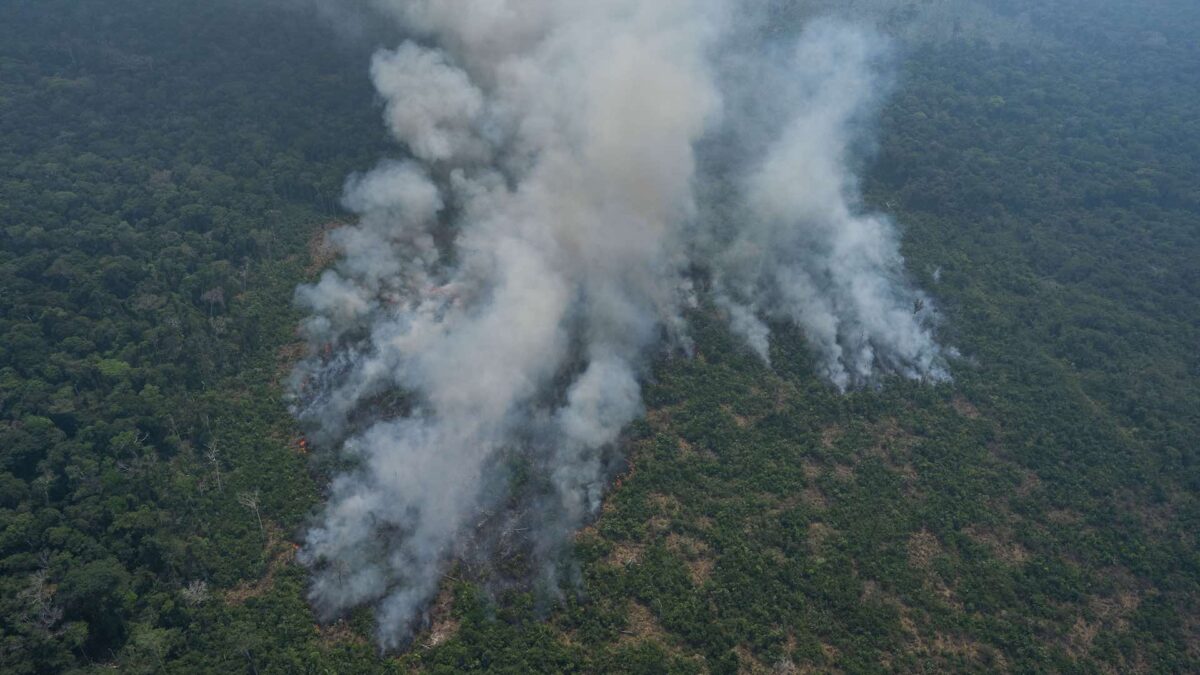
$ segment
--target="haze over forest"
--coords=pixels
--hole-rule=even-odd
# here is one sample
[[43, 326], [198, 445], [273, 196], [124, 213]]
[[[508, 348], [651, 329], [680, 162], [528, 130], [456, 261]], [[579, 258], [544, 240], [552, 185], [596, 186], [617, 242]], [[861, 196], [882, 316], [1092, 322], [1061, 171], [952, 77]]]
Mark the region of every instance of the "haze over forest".
[[426, 0], [0, 1], [0, 669], [7, 673], [118, 672], [1185, 672], [1200, 670], [1200, 446], [1200, 6], [1181, 0], [920, 1], [536, 0], [454, 3]]

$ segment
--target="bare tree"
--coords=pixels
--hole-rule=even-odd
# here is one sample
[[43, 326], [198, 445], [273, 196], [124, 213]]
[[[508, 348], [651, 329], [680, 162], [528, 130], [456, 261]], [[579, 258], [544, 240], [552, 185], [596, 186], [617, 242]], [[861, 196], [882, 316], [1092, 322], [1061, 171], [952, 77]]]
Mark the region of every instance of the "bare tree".
[[219, 287], [215, 287], [201, 294], [200, 299], [204, 302], [208, 304], [211, 319], [213, 315], [214, 309], [219, 304], [224, 311], [225, 305], [225, 297], [223, 288]]
[[33, 574], [27, 587], [18, 593], [18, 598], [25, 602], [26, 608], [22, 615], [22, 619], [29, 624], [46, 633], [56, 635], [61, 631], [56, 631], [55, 628], [63, 616], [63, 610], [53, 603], [55, 588], [49, 581], [49, 573], [47, 568], [43, 567]]
[[219, 456], [216, 442], [214, 441], [207, 444], [206, 449], [205, 457], [213, 466], [218, 487], [218, 491], [223, 491], [220, 468]]
[[200, 580], [194, 580], [187, 585], [181, 592], [188, 605], [195, 606], [202, 604], [207, 600], [209, 592], [206, 581]]
[[259, 506], [260, 495], [259, 491], [256, 487], [253, 491], [239, 493], [237, 497], [239, 503], [245, 507], [253, 511], [256, 517], [261, 532], [265, 538], [265, 529], [261, 517]]

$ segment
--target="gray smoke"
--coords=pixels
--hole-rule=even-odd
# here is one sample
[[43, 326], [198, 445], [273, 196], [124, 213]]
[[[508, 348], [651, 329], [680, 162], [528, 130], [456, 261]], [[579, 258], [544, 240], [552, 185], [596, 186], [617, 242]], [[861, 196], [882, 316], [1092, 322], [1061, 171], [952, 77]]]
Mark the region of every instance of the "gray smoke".
[[[572, 531], [597, 512], [605, 482], [605, 454], [641, 410], [639, 376], [650, 351], [664, 342], [687, 346], [683, 311], [696, 301], [686, 269], [708, 269], [733, 328], [765, 359], [770, 335], [763, 319], [788, 320], [803, 328], [831, 381], [842, 388], [890, 371], [932, 380], [946, 378], [938, 348], [924, 322], [932, 304], [905, 283], [895, 233], [887, 219], [858, 209], [849, 161], [858, 124], [875, 97], [873, 37], [829, 23], [805, 33], [783, 68], [771, 54], [734, 55], [732, 15], [720, 0], [491, 0], [468, 3], [397, 0], [378, 3], [416, 39], [375, 55], [369, 72], [384, 103], [386, 126], [411, 156], [348, 179], [343, 203], [361, 219], [330, 236], [341, 255], [336, 267], [297, 292], [313, 354], [294, 373], [295, 411], [321, 445], [337, 448], [340, 465], [321, 518], [309, 531], [300, 557], [315, 573], [310, 598], [327, 619], [363, 604], [375, 606], [381, 646], [392, 649], [411, 635], [451, 559], [486, 555], [518, 529], [552, 583], [555, 557]], [[744, 152], [727, 165], [747, 169], [734, 188], [698, 199], [696, 185], [713, 172], [698, 166], [707, 138], [748, 139]], [[540, 491], [534, 513], [497, 517], [511, 503], [512, 463], [534, 467]], [[734, 87], [722, 63], [726, 48], [731, 60], [770, 66], [782, 89]], [[786, 114], [777, 128], [750, 129], [738, 115], [753, 94]], [[704, 202], [717, 196], [731, 204], [718, 209]], [[718, 223], [720, 213], [735, 214], [739, 222]]]
[[946, 380], [942, 351], [932, 336], [933, 305], [929, 298], [906, 282], [896, 229], [887, 217], [864, 208], [852, 168], [855, 145], [887, 87], [881, 72], [887, 44], [879, 35], [835, 22], [819, 20], [808, 24], [795, 44], [732, 56], [726, 77], [730, 110], [741, 110], [727, 130], [724, 142], [742, 152], [752, 147], [751, 161], [732, 161], [744, 174], [733, 178], [734, 196], [709, 221], [710, 239], [705, 248], [716, 281], [716, 302], [729, 314], [731, 327], [760, 357], [769, 362], [767, 318], [801, 326], [818, 357], [824, 375], [841, 389], [870, 382], [880, 372], [896, 372], [915, 379]]

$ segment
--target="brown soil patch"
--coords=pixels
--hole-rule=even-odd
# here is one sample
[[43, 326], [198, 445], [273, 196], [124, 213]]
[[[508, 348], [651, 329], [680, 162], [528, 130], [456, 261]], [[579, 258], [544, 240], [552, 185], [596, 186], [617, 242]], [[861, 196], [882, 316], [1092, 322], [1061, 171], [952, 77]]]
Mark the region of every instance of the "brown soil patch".
[[223, 598], [227, 605], [239, 605], [251, 598], [257, 598], [265, 594], [273, 587], [275, 574], [285, 565], [292, 563], [295, 559], [295, 554], [298, 546], [290, 542], [280, 540], [277, 530], [269, 524], [266, 529], [267, 537], [266, 549], [271, 552], [266, 572], [260, 579], [244, 582], [224, 592]]
[[[1129, 619], [1136, 611], [1142, 599], [1136, 590], [1126, 589], [1109, 596], [1094, 596], [1089, 599], [1086, 611], [1078, 616], [1062, 640], [1062, 646], [1067, 653], [1077, 660], [1088, 656], [1092, 650], [1096, 637], [1102, 633], [1121, 633], [1129, 630]], [[1116, 572], [1116, 577], [1121, 578], [1121, 572]]]
[[1183, 634], [1186, 647], [1186, 651], [1191, 658], [1196, 659], [1200, 659], [1200, 617], [1193, 613], [1186, 615], [1183, 622], [1184, 626]]
[[872, 430], [873, 444], [864, 455], [879, 458], [888, 470], [900, 476], [905, 486], [905, 491], [908, 496], [916, 496], [915, 486], [919, 475], [910, 461], [910, 451], [916, 440], [913, 436], [904, 430], [894, 418], [889, 418], [876, 425]]
[[877, 445], [888, 448], [897, 448], [906, 449], [916, 442], [914, 436], [902, 428], [898, 420], [892, 416], [882, 420], [873, 426], [872, 433]]
[[737, 657], [738, 661], [738, 673], [749, 675], [764, 675], [775, 672], [775, 671], [764, 664], [754, 656], [750, 648], [744, 645], [739, 645], [733, 650]]
[[1017, 565], [1022, 564], [1028, 560], [1030, 556], [1029, 552], [1022, 546], [1014, 541], [1009, 533], [976, 526], [972, 526], [962, 530], [966, 535], [978, 543], [986, 546], [996, 558], [1010, 565]]
[[330, 240], [329, 235], [335, 230], [348, 224], [338, 221], [331, 221], [322, 225], [308, 242], [308, 263], [303, 271], [308, 276], [314, 276], [329, 266], [337, 259], [339, 252]]
[[836, 533], [835, 529], [824, 523], [820, 522], [814, 522], [809, 525], [807, 533], [807, 538], [811, 548], [814, 552], [818, 552], [829, 538]]
[[628, 542], [614, 544], [612, 551], [607, 558], [607, 562], [612, 565], [623, 567], [636, 563], [640, 560], [644, 551], [644, 546], [640, 544], [636, 544]]
[[1076, 660], [1087, 655], [1091, 651], [1093, 643], [1101, 628], [1100, 622], [1088, 622], [1082, 617], [1078, 617], [1066, 637], [1066, 651]]
[[650, 640], [657, 641], [665, 645], [667, 644], [667, 634], [649, 608], [635, 600], [631, 600], [628, 605], [626, 624], [626, 629], [621, 631], [622, 635], [618, 644], [625, 644]]
[[1020, 481], [1015, 491], [1019, 497], [1027, 497], [1040, 488], [1041, 484], [1041, 480], [1035, 472], [1027, 469], [1022, 469], [1019, 471]]
[[[987, 645], [965, 636], [953, 635], [935, 631], [931, 635], [923, 634], [914, 617], [914, 610], [897, 597], [883, 593], [882, 600], [895, 607], [900, 615], [899, 622], [908, 644], [908, 652], [924, 660], [932, 660], [936, 663], [946, 659], [966, 659], [981, 662], [984, 655], [992, 657], [987, 672], [1009, 672], [1009, 667], [1001, 653]], [[948, 672], [948, 664], [943, 663], [939, 665], [929, 664], [923, 672]]]
[[[613, 493], [620, 489], [625, 482], [633, 478], [636, 474], [637, 470], [636, 453], [631, 453], [628, 459], [628, 464], [625, 471], [616, 477], [610, 490], [609, 494]], [[601, 513], [609, 513], [613, 507], [610, 499], [603, 499], [601, 507]]]
[[1138, 592], [1131, 590], [1118, 592], [1115, 596], [1109, 597], [1093, 598], [1089, 603], [1092, 610], [1100, 619], [1118, 631], [1126, 631], [1129, 627], [1129, 619], [1140, 606], [1141, 598]]
[[1055, 509], [1046, 513], [1046, 520], [1057, 525], [1074, 525], [1082, 522], [1082, 516], [1077, 512], [1071, 509]]
[[1169, 535], [1172, 528], [1178, 524], [1179, 520], [1177, 504], [1186, 502], [1187, 498], [1179, 494], [1177, 490], [1169, 490], [1165, 500], [1158, 503], [1148, 503], [1144, 500], [1129, 495], [1122, 500], [1124, 510], [1134, 513], [1148, 531], [1161, 536]]
[[337, 644], [345, 644], [364, 645], [368, 642], [367, 638], [355, 631], [347, 621], [339, 620], [326, 626], [317, 625], [315, 627], [319, 635], [320, 642], [327, 647], [333, 646]]
[[820, 477], [823, 472], [821, 466], [817, 463], [809, 459], [805, 459], [801, 461], [801, 469], [807, 481], [813, 481]]
[[281, 373], [285, 374], [291, 371], [295, 364], [305, 357], [307, 353], [307, 343], [303, 341], [298, 341], [292, 343], [286, 344], [278, 348], [276, 355], [277, 360]]
[[792, 495], [784, 498], [778, 498], [771, 494], [764, 495], [765, 501], [771, 505], [763, 510], [763, 515], [769, 518], [777, 518], [782, 515], [793, 510], [800, 504], [804, 502], [803, 490], [801, 493]]
[[681, 458], [698, 458], [706, 460], [716, 460], [717, 456], [712, 450], [705, 448], [701, 448], [697, 449], [694, 445], [680, 436], [677, 440]]
[[781, 549], [777, 547], [767, 547], [763, 552], [765, 556], [777, 565], [783, 566], [788, 562], [788, 558], [785, 552]]
[[689, 571], [689, 575], [693, 583], [697, 586], [703, 585], [711, 576], [715, 563], [711, 548], [707, 542], [684, 535], [672, 533], [667, 538], [666, 543], [668, 550], [682, 558]]
[[828, 449], [832, 449], [840, 437], [844, 434], [844, 430], [839, 425], [831, 425], [822, 429], [820, 436], [820, 443], [823, 448]]
[[951, 402], [952, 407], [961, 415], [969, 419], [978, 419], [982, 416], [977, 408], [964, 397], [961, 395], [955, 395]]
[[781, 675], [798, 675], [805, 672], [818, 672], [810, 669], [803, 670], [798, 666], [789, 658], [783, 658], [774, 665], [771, 672]]
[[664, 431], [670, 426], [672, 415], [674, 411], [673, 407], [667, 406], [647, 411], [644, 418], [649, 425], [657, 431]]
[[821, 489], [814, 486], [810, 486], [800, 492], [800, 500], [810, 507], [819, 510], [823, 510], [829, 508], [829, 502]]
[[670, 635], [664, 630], [651, 610], [636, 600], [631, 600], [628, 604], [625, 629], [621, 630], [621, 635], [616, 645], [621, 646], [633, 645], [645, 642], [655, 642], [673, 656], [688, 659], [703, 667], [703, 656], [687, 652], [671, 639]]
[[960, 636], [953, 636], [937, 633], [931, 642], [932, 651], [936, 654], [960, 656], [978, 662], [983, 647], [980, 643], [974, 640]]
[[440, 592], [429, 611], [430, 625], [428, 633], [421, 642], [426, 648], [432, 648], [444, 643], [452, 638], [457, 634], [460, 627], [460, 622], [452, 616], [453, 600], [453, 590], [446, 584]]
[[[298, 364], [309, 355], [308, 345], [301, 341], [280, 347], [276, 353], [276, 361], [275, 380], [282, 387], [287, 387], [286, 380], [293, 372]], [[306, 392], [310, 382], [304, 381], [300, 383], [301, 392]]]
[[678, 498], [672, 495], [668, 495], [659, 493], [653, 493], [647, 496], [647, 501], [660, 513], [671, 516], [677, 516], [682, 510], [682, 505]]
[[736, 413], [729, 404], [722, 404], [719, 408], [733, 419], [735, 425], [740, 429], [745, 429], [751, 426], [754, 421], [750, 418]]
[[917, 569], [930, 570], [933, 560], [942, 553], [941, 544], [934, 535], [926, 530], [922, 530], [910, 536], [907, 547], [909, 565]]

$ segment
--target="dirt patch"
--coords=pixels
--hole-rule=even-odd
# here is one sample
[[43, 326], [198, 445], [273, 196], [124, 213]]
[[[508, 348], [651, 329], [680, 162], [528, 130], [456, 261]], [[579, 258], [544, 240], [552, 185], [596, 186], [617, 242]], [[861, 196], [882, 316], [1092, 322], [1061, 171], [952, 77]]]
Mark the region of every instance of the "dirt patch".
[[667, 634], [649, 608], [635, 600], [630, 600], [628, 607], [626, 621], [626, 628], [622, 630], [619, 644], [625, 644], [652, 640], [657, 641], [665, 645], [667, 641]]
[[298, 341], [281, 346], [276, 352], [277, 376], [281, 379], [291, 373], [297, 363], [307, 355], [308, 347], [306, 342]]
[[711, 450], [706, 448], [699, 448], [682, 437], [678, 437], [677, 442], [679, 448], [680, 456], [684, 458], [697, 458], [708, 461], [714, 461], [718, 459], [717, 455]]
[[[632, 479], [636, 475], [637, 469], [637, 453], [631, 453], [628, 459], [628, 464], [625, 471], [617, 475], [610, 490], [610, 494], [619, 490], [625, 482]], [[610, 499], [604, 499], [601, 508], [601, 513], [608, 513], [614, 508]]]
[[1160, 536], [1167, 536], [1179, 523], [1177, 504], [1185, 503], [1187, 498], [1181, 495], [1175, 490], [1168, 490], [1166, 499], [1157, 503], [1152, 503], [1130, 496], [1122, 500], [1124, 504], [1123, 509], [1136, 515], [1148, 531]]
[[981, 418], [981, 414], [977, 408], [962, 395], [955, 395], [952, 399], [951, 404], [955, 411], [962, 416], [972, 420]]
[[368, 639], [359, 633], [345, 620], [339, 620], [328, 625], [323, 626], [319, 625], [315, 627], [319, 635], [320, 642], [327, 648], [338, 644], [345, 644], [364, 645], [368, 643]]
[[1082, 522], [1082, 516], [1077, 512], [1071, 509], [1054, 509], [1046, 513], [1046, 520], [1051, 523], [1058, 525], [1075, 525]]
[[934, 535], [926, 530], [922, 530], [910, 536], [907, 546], [909, 565], [914, 568], [927, 571], [931, 569], [933, 561], [941, 554], [942, 550], [940, 543]]
[[918, 473], [910, 461], [911, 449], [916, 442], [916, 438], [902, 428], [894, 418], [888, 418], [873, 426], [871, 432], [873, 440], [870, 448], [864, 453], [859, 455], [859, 459], [869, 456], [878, 458], [889, 471], [900, 476], [904, 486], [906, 496], [913, 497], [917, 496], [916, 485], [918, 481]]
[[444, 643], [457, 635], [461, 622], [452, 616], [453, 600], [453, 591], [447, 584], [441, 590], [429, 612], [430, 626], [428, 633], [421, 642], [425, 648], [432, 648]]
[[637, 563], [641, 558], [644, 552], [644, 545], [629, 542], [623, 542], [614, 544], [612, 551], [606, 560], [609, 564], [622, 567]]
[[753, 654], [750, 648], [744, 645], [739, 645], [733, 650], [737, 657], [738, 661], [738, 673], [748, 675], [764, 675], [775, 672], [775, 671], [764, 664], [757, 658]]
[[1194, 613], [1190, 613], [1184, 617], [1184, 627], [1183, 631], [1186, 650], [1189, 656], [1194, 659], [1200, 659], [1200, 617]]
[[829, 508], [829, 502], [821, 489], [814, 486], [809, 486], [800, 492], [800, 500], [809, 507], [819, 510], [823, 510]]
[[700, 586], [704, 584], [712, 575], [712, 571], [715, 566], [715, 561], [709, 558], [699, 558], [699, 559], [688, 561], [686, 565], [689, 571], [689, 575], [695, 585]]
[[620, 636], [617, 642], [617, 646], [629, 646], [647, 642], [653, 642], [659, 645], [670, 655], [692, 661], [703, 670], [703, 656], [685, 650], [663, 629], [657, 618], [649, 608], [635, 600], [629, 600], [626, 618], [626, 627], [620, 631]]
[[838, 425], [831, 425], [822, 429], [820, 436], [820, 445], [826, 449], [832, 449], [836, 443], [844, 434], [844, 430]]
[[807, 533], [807, 539], [811, 549], [815, 552], [819, 552], [827, 541], [836, 533], [836, 530], [827, 524], [820, 522], [814, 522], [809, 525]]
[[669, 406], [664, 406], [653, 410], [647, 411], [644, 418], [651, 428], [657, 431], [665, 431], [670, 427], [673, 413], [676, 408]]
[[711, 576], [715, 563], [711, 548], [706, 542], [684, 535], [673, 533], [667, 536], [666, 545], [669, 550], [684, 560], [689, 572], [692, 582], [697, 586], [703, 585]]
[[1082, 617], [1078, 617], [1066, 637], [1066, 651], [1077, 660], [1089, 654], [1095, 639], [1101, 629], [1100, 622], [1088, 622]]
[[[1140, 594], [1134, 588], [1127, 588], [1105, 596], [1094, 596], [1089, 598], [1086, 609], [1080, 614], [1062, 639], [1061, 645], [1067, 653], [1077, 660], [1087, 657], [1091, 653], [1096, 638], [1101, 634], [1123, 633], [1129, 630], [1130, 625], [1129, 620], [1139, 607], [1141, 600]], [[1121, 570], [1114, 570], [1111, 577], [1120, 580], [1120, 585], [1125, 585], [1125, 572]]]
[[1027, 469], [1022, 469], [1018, 472], [1020, 481], [1015, 491], [1018, 497], [1028, 497], [1041, 487], [1041, 480], [1035, 472]]
[[244, 582], [224, 592], [223, 599], [227, 605], [241, 605], [249, 599], [263, 596], [273, 587], [275, 574], [284, 566], [294, 562], [298, 545], [286, 541], [282, 541], [275, 527], [268, 526], [266, 530], [267, 538], [266, 549], [271, 552], [266, 572], [262, 577], [256, 580]]
[[798, 675], [799, 673], [816, 672], [812, 669], [807, 667], [802, 668], [796, 664], [794, 656], [798, 645], [795, 635], [789, 629], [783, 649], [784, 656], [773, 665], [773, 672], [782, 675]]
[[818, 672], [814, 670], [803, 670], [798, 666], [789, 658], [783, 658], [774, 665], [771, 672], [781, 675], [798, 675], [805, 672]]
[[888, 447], [897, 447], [908, 448], [916, 442], [916, 438], [902, 427], [897, 419], [893, 417], [887, 417], [872, 426], [872, 435], [878, 445]]
[[932, 651], [937, 654], [964, 657], [973, 661], [978, 661], [983, 650], [983, 646], [977, 641], [961, 636], [956, 636], [936, 633], [931, 643]]
[[801, 469], [807, 481], [814, 481], [820, 477], [823, 473], [821, 465], [816, 462], [809, 459], [805, 459], [801, 461]]
[[1129, 619], [1140, 606], [1141, 596], [1136, 590], [1126, 590], [1109, 597], [1097, 597], [1092, 599], [1089, 604], [1092, 611], [1101, 621], [1120, 633], [1129, 629]]
[[1012, 535], [1006, 531], [997, 530], [976, 526], [970, 526], [962, 531], [974, 541], [988, 548], [994, 557], [1010, 565], [1019, 565], [1025, 563], [1030, 557], [1029, 551], [1013, 540]]
[[678, 498], [672, 495], [668, 495], [659, 493], [653, 493], [647, 496], [647, 502], [656, 509], [659, 513], [673, 517], [678, 515], [682, 510], [682, 505]]
[[322, 225], [307, 244], [308, 262], [304, 270], [306, 276], [312, 277], [331, 265], [335, 262], [339, 254], [337, 249], [330, 240], [330, 234], [335, 230], [348, 225], [339, 221], [331, 221]]
[[740, 429], [745, 429], [751, 426], [754, 422], [754, 420], [746, 416], [741, 415], [735, 412], [729, 404], [722, 404], [719, 408], [733, 419], [735, 425]]
[[788, 563], [788, 556], [783, 550], [777, 547], [768, 547], [763, 550], [763, 554], [769, 559], [777, 565], [782, 566]]
[[937, 631], [923, 632], [915, 617], [927, 617], [923, 612], [919, 613], [907, 605], [898, 597], [881, 591], [879, 600], [896, 608], [899, 615], [899, 623], [907, 644], [906, 652], [921, 661], [930, 662], [923, 667], [923, 672], [958, 672], [964, 669], [961, 662], [966, 659], [987, 666], [979, 672], [1009, 672], [1009, 666], [999, 651], [970, 637]]
[[764, 495], [764, 501], [770, 505], [763, 510], [763, 515], [768, 518], [777, 518], [791, 511], [804, 501], [803, 491], [798, 494], [794, 494], [784, 498], [779, 498], [769, 494]]
[[662, 515], [657, 515], [650, 518], [647, 522], [648, 529], [651, 533], [660, 534], [668, 530], [671, 524], [671, 519]]

